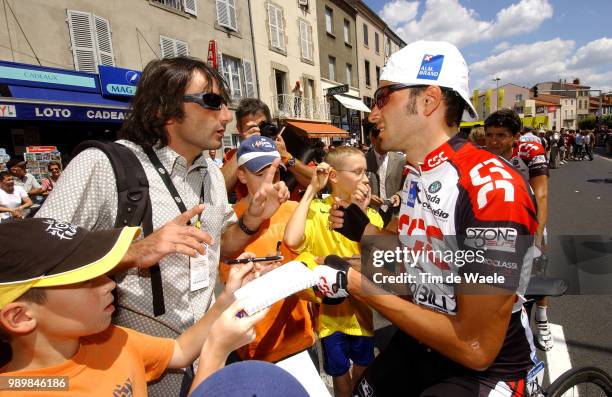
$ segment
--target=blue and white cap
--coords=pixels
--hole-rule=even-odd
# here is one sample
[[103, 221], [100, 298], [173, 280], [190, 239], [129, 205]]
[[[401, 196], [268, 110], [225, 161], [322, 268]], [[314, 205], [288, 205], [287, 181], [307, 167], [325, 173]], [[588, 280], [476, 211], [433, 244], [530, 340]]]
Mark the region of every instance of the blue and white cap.
[[254, 135], [241, 142], [239, 149], [238, 147], [237, 156], [238, 166], [245, 165], [248, 170], [254, 173], [258, 173], [264, 168], [272, 164], [277, 159], [282, 158], [276, 148], [275, 142], [269, 138], [257, 135]]

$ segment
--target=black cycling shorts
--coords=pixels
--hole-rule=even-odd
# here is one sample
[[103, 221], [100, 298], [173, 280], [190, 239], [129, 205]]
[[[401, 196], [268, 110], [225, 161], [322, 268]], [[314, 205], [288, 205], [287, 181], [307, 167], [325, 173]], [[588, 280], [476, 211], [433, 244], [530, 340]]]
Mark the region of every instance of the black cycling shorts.
[[525, 389], [525, 379], [521, 378], [514, 381], [505, 381], [485, 376], [481, 372], [470, 370], [454, 362], [425, 346], [401, 331], [397, 331], [387, 347], [366, 370], [354, 389], [353, 394], [362, 397], [408, 396], [428, 397], [432, 396], [449, 397], [511, 397], [524, 395]]

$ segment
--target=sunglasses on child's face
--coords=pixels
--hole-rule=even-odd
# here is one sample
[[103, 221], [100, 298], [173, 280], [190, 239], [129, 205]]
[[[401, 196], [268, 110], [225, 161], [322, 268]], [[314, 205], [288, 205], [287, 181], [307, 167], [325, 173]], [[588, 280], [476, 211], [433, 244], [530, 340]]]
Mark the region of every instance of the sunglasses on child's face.
[[185, 102], [191, 102], [195, 103], [199, 105], [205, 109], [212, 110], [221, 110], [223, 105], [227, 106], [226, 100], [221, 96], [217, 94], [213, 93], [198, 93], [192, 94], [184, 95], [183, 100]]
[[424, 87], [423, 85], [407, 85], [397, 83], [399, 84], [392, 84], [380, 87], [375, 91], [374, 96], [374, 101], [376, 106], [380, 109], [388, 103], [390, 96], [393, 92], [409, 88]]

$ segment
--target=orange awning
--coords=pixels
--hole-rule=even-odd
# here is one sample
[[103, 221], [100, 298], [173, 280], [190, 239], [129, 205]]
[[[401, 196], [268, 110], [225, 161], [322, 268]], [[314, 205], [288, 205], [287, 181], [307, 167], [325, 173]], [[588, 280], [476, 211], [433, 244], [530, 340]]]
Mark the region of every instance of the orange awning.
[[348, 137], [349, 135], [347, 131], [343, 130], [332, 125], [331, 124], [323, 123], [288, 121], [287, 124], [297, 130], [297, 132], [309, 138], [343, 137]]

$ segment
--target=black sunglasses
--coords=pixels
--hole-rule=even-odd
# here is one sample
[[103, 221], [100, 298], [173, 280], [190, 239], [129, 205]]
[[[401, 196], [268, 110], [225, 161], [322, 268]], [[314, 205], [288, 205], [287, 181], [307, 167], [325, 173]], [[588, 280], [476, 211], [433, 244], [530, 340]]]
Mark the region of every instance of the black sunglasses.
[[195, 103], [199, 105], [205, 109], [214, 110], [220, 110], [223, 105], [227, 106], [227, 100], [220, 95], [213, 93], [198, 93], [196, 94], [192, 94], [184, 95], [183, 100], [185, 102], [191, 102]]
[[385, 86], [380, 87], [375, 91], [374, 96], [374, 101], [376, 106], [380, 109], [388, 103], [390, 95], [394, 92], [397, 91], [410, 88], [417, 88], [428, 87], [425, 85], [409, 85], [397, 83], [398, 84], [392, 84]]

